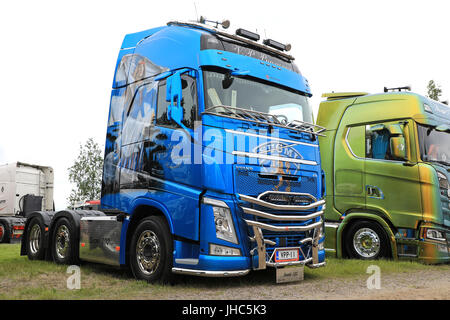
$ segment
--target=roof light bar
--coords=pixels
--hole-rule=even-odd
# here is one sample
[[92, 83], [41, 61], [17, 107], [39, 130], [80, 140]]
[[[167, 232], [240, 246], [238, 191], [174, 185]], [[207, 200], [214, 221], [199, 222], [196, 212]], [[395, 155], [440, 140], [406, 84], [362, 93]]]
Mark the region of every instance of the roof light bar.
[[260, 39], [260, 35], [256, 33], [240, 28], [236, 30], [236, 35], [241, 36], [254, 41], [258, 41]]
[[264, 42], [263, 43], [268, 46], [272, 47], [281, 51], [288, 51], [291, 49], [291, 45], [290, 44], [286, 44], [286, 45], [271, 39], [266, 39], [262, 41]]
[[401, 92], [403, 90], [407, 91], [411, 91], [411, 87], [409, 86], [403, 86], [405, 87], [390, 88], [384, 87], [384, 92], [395, 91]]

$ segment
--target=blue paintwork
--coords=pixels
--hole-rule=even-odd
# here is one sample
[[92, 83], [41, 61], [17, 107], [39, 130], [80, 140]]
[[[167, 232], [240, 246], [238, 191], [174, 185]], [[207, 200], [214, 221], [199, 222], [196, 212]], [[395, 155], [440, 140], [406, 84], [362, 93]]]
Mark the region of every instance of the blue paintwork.
[[[103, 208], [114, 208], [130, 214], [122, 226], [120, 263], [124, 265], [128, 227], [137, 208], [143, 206], [156, 208], [164, 215], [175, 238], [174, 247], [174, 267], [204, 270], [242, 270], [257, 266], [257, 257], [251, 257], [249, 253], [253, 245], [248, 240], [249, 228], [243, 220], [244, 216], [236, 193], [243, 193], [255, 196], [262, 191], [276, 188], [281, 191], [303, 192], [305, 188], [318, 199], [323, 197], [325, 190], [323, 175], [320, 165], [320, 154], [317, 140], [311, 140], [309, 135], [295, 133], [285, 129], [275, 129], [269, 134], [266, 128], [245, 121], [201, 114], [205, 108], [202, 67], [209, 66], [223, 67], [241, 75], [246, 75], [302, 92], [307, 96], [311, 95], [307, 80], [301, 75], [290, 70], [246, 56], [218, 50], [200, 50], [200, 37], [208, 31], [171, 25], [127, 35], [124, 40], [118, 58], [114, 77], [105, 151], [105, 163], [101, 203]], [[200, 150], [204, 161], [212, 164], [172, 165], [169, 155], [180, 140], [170, 141], [174, 128], [155, 124], [158, 97], [157, 86], [159, 81], [167, 81], [170, 87], [170, 76], [181, 70], [191, 70], [190, 75], [196, 79], [198, 104], [197, 120], [203, 124], [194, 130], [181, 125], [187, 134], [184, 138], [193, 155], [195, 149]], [[284, 173], [299, 176], [298, 182], [290, 184], [283, 183], [279, 186], [260, 185], [251, 180], [247, 186], [244, 177], [240, 175], [239, 166], [245, 166], [253, 170], [247, 176], [252, 180], [268, 163], [251, 161], [232, 155], [232, 151], [254, 152], [253, 148], [272, 141], [269, 136], [275, 136], [279, 138], [303, 143], [286, 149], [292, 153], [284, 156], [316, 162], [315, 165], [303, 164], [293, 167], [283, 167]], [[238, 240], [237, 244], [216, 238], [214, 217], [211, 206], [199, 203], [202, 196], [225, 201], [231, 210]], [[224, 128], [261, 136], [256, 141], [256, 146], [246, 146], [234, 151], [233, 146], [240, 139], [238, 135], [226, 135]], [[239, 257], [221, 257], [209, 255], [209, 243], [220, 244], [240, 249], [243, 254]], [[191, 144], [190, 138], [197, 139], [205, 132], [212, 129], [225, 138]], [[199, 259], [198, 265], [179, 265], [175, 261], [181, 258]], [[232, 160], [233, 165], [214, 161], [218, 156]], [[149, 137], [141, 136], [147, 125], [151, 126]], [[319, 262], [324, 261], [325, 255], [323, 249], [319, 254]], [[174, 97], [168, 91], [164, 93], [167, 101]], [[180, 96], [181, 88], [172, 87]], [[275, 237], [276, 242], [280, 243], [280, 237]]]

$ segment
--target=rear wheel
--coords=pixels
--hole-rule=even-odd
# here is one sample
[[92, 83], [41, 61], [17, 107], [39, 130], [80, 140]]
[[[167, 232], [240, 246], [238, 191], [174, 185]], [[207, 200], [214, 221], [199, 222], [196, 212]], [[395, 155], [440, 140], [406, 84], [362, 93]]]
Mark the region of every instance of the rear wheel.
[[52, 253], [54, 262], [61, 264], [76, 264], [77, 260], [75, 256], [75, 236], [74, 227], [67, 218], [60, 218], [56, 223], [53, 230], [52, 241]]
[[164, 283], [172, 281], [173, 249], [172, 237], [164, 219], [158, 216], [152, 216], [141, 221], [137, 227], [131, 239], [130, 252], [130, 264], [131, 270], [135, 278], [145, 280], [149, 282], [162, 282]]
[[369, 221], [359, 221], [351, 225], [346, 235], [345, 245], [347, 253], [350, 258], [361, 259], [366, 260], [390, 257], [390, 248], [389, 239], [385, 231], [378, 223]]
[[29, 224], [27, 228], [27, 236], [26, 241], [27, 251], [27, 255], [30, 260], [43, 260], [44, 258], [45, 250], [43, 245], [44, 239], [44, 227], [41, 221], [37, 218], [33, 218]]

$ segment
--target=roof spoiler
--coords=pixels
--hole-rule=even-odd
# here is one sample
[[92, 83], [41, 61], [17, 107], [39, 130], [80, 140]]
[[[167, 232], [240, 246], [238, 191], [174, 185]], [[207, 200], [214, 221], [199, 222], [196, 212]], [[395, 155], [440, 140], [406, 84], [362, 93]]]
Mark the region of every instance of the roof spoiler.
[[333, 92], [331, 93], [323, 93], [322, 96], [323, 98], [327, 98], [327, 100], [333, 100], [349, 98], [356, 97], [364, 96], [370, 94], [366, 92], [336, 92], [338, 93]]

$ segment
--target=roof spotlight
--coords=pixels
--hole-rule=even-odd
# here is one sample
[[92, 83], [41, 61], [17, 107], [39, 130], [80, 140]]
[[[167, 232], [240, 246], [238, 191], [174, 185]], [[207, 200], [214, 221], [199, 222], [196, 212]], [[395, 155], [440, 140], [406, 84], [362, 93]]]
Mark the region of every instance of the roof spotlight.
[[224, 20], [221, 22], [209, 20], [205, 19], [207, 18], [203, 16], [200, 16], [199, 21], [199, 23], [204, 24], [207, 22], [215, 24], [216, 29], [217, 28], [219, 24], [225, 29], [229, 28], [230, 24], [230, 21], [228, 20]]

